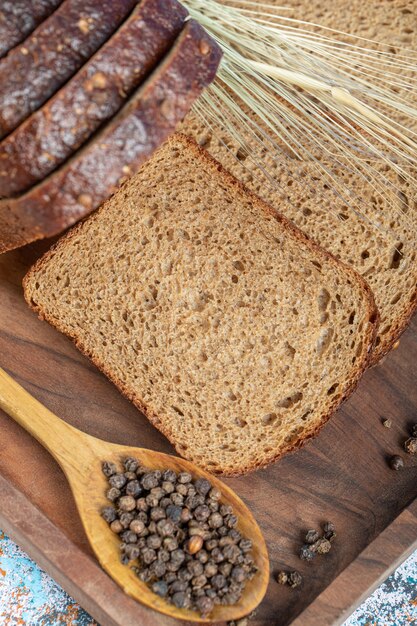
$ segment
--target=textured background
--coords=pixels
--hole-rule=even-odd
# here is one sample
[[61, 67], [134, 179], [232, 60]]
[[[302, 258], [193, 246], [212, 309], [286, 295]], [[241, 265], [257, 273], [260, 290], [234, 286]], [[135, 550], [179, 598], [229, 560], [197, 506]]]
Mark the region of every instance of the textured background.
[[[21, 550], [0, 531], [0, 626], [97, 626], [96, 622]], [[417, 551], [401, 565], [347, 621], [344, 626], [417, 626]]]

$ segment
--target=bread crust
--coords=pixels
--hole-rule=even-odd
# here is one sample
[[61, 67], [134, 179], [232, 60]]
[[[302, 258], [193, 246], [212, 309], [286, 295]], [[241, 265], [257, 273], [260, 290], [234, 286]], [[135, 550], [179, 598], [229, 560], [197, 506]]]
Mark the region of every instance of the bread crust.
[[137, 170], [175, 129], [205, 87], [214, 79], [222, 54], [221, 49], [195, 20], [189, 19], [169, 54], [114, 118], [61, 168], [24, 195], [14, 199], [0, 201], [0, 253], [26, 244], [30, 242], [57, 234], [97, 208], [105, 199], [109, 197], [126, 177]]
[[[259, 210], [277, 219], [292, 235], [315, 255], [323, 258], [351, 277], [351, 280], [360, 285], [366, 303], [368, 323], [364, 340], [364, 349], [360, 359], [353, 369], [349, 384], [341, 396], [334, 397], [327, 414], [323, 416], [320, 424], [309, 429], [277, 453], [272, 453], [262, 461], [244, 465], [238, 470], [225, 467], [215, 471], [209, 467], [202, 466], [210, 472], [222, 475], [233, 476], [241, 475], [267, 466], [286, 454], [300, 448], [308, 441], [316, 436], [342, 402], [348, 398], [357, 386], [361, 376], [369, 364], [370, 354], [376, 338], [379, 316], [371, 290], [364, 279], [352, 269], [339, 261], [312, 241], [286, 218], [279, 214], [225, 170], [222, 165], [196, 144], [194, 140], [184, 135], [176, 134], [169, 139], [168, 143], [181, 143], [185, 147], [193, 151], [196, 159], [200, 160], [205, 169], [214, 169], [222, 181], [240, 194], [245, 194]], [[77, 338], [75, 334], [70, 332], [57, 320], [46, 313], [32, 300], [29, 283], [32, 277], [48, 263], [55, 253], [83, 229], [83, 221], [65, 235], [42, 257], [37, 261], [24, 278], [23, 283], [25, 298], [29, 305], [38, 315], [71, 339], [79, 350], [89, 357], [93, 362], [140, 411], [144, 413], [154, 426], [164, 434], [180, 455], [181, 452], [171, 429], [162, 423], [155, 409], [129, 390], [123, 382]], [[101, 212], [106, 210], [107, 200], [91, 219], [94, 220]]]
[[62, 0], [4, 0], [1, 2], [0, 17], [0, 57], [4, 56], [7, 52], [26, 38], [33, 29], [47, 17], [61, 4]]
[[86, 60], [104, 43], [137, 3], [137, 0], [120, 0], [109, 2], [101, 0], [64, 0], [61, 6], [28, 37], [21, 45], [11, 50], [7, 56], [0, 60], [0, 139], [12, 131], [25, 119], [42, 104], [83, 65]]
[[395, 325], [391, 327], [390, 331], [381, 343], [375, 347], [370, 357], [370, 361], [369, 366], [374, 366], [378, 364], [378, 362], [390, 352], [403, 333], [407, 330], [413, 316], [417, 310], [417, 283], [415, 290], [408, 307], [403, 312], [401, 316], [397, 318]]
[[71, 156], [103, 122], [110, 119], [117, 112], [133, 90], [142, 82], [170, 48], [181, 30], [188, 12], [177, 0], [142, 0], [131, 15], [98, 51], [42, 108], [35, 112], [12, 133], [0, 143], [0, 197], [9, 198], [24, 191], [47, 176]]

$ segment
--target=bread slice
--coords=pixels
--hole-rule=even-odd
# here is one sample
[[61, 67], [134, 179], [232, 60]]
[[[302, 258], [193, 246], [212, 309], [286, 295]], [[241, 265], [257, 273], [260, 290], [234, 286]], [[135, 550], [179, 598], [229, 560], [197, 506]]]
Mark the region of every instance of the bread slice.
[[234, 475], [265, 466], [315, 435], [356, 385], [366, 365], [377, 327], [377, 314], [369, 287], [357, 274], [320, 249], [290, 223], [235, 180], [191, 140], [175, 135], [93, 216], [76, 227], [30, 270], [24, 281], [25, 297], [33, 310], [71, 338], [173, 443], [180, 454], [212, 472]]
[[22, 41], [41, 22], [52, 13], [52, 12], [63, 0], [2, 0], [0, 7], [0, 57], [4, 56], [7, 52]]
[[93, 133], [104, 122], [108, 120], [117, 112], [133, 90], [142, 82], [170, 48], [182, 29], [188, 11], [176, 0], [142, 0], [128, 19], [121, 25], [119, 29], [79, 71], [76, 75], [53, 96], [42, 108], [35, 112], [12, 133], [0, 143], [0, 197], [9, 197], [23, 192], [53, 171], [74, 153]]
[[[330, 191], [328, 181], [322, 180], [315, 163], [298, 161], [289, 154], [284, 145], [274, 156], [265, 153], [251, 140], [244, 151], [223, 128], [210, 132], [205, 123], [191, 113], [180, 130], [198, 141], [237, 178], [293, 222], [315, 241], [345, 263], [351, 266], [365, 278], [373, 291], [381, 317], [381, 321], [376, 345], [372, 357], [372, 363], [378, 362], [391, 348], [405, 330], [417, 306], [417, 185], [413, 185], [391, 172], [381, 163], [378, 170], [390, 180], [385, 196], [377, 196], [372, 186], [349, 168], [338, 168], [338, 175], [357, 198], [362, 217], [339, 195]], [[391, 2], [374, 0], [365, 3], [361, 0], [314, 0], [307, 2], [287, 0], [285, 17], [304, 20], [365, 37], [375, 37], [383, 41], [410, 47], [417, 44], [417, 31], [414, 12], [410, 12], [401, 0]], [[281, 0], [269, 0], [270, 4], [281, 6]], [[412, 104], [413, 91], [404, 96]], [[323, 161], [323, 165], [334, 171], [334, 165]], [[347, 36], [339, 33], [338, 38], [349, 40]], [[417, 105], [417, 98], [414, 94], [414, 106]], [[391, 54], [395, 60], [395, 47]], [[257, 166], [262, 163], [263, 171]]]
[[142, 86], [138, 88], [118, 114], [63, 166], [28, 192], [18, 198], [0, 201], [0, 253], [36, 240], [59, 233], [98, 207], [118, 186], [123, 179], [137, 170], [176, 128], [202, 90], [214, 79], [222, 54], [219, 47], [197, 22], [189, 20], [169, 53]]
[[109, 2], [101, 0], [64, 0], [60, 7], [47, 19], [39, 25], [23, 43], [9, 52], [7, 56], [0, 60], [0, 139], [14, 129], [63, 85], [108, 38], [133, 8], [137, 4], [137, 0], [120, 0]]

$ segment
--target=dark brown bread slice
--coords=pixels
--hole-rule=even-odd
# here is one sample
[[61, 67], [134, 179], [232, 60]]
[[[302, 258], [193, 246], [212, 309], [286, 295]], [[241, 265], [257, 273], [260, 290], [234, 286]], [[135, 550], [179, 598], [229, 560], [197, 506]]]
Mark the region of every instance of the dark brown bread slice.
[[12, 133], [0, 143], [0, 197], [10, 197], [23, 192], [44, 178], [72, 155], [104, 121], [109, 119], [116, 113], [135, 87], [139, 85], [171, 47], [182, 28], [188, 12], [177, 0], [142, 0], [134, 12], [111, 38], [69, 82], [64, 86], [40, 109], [34, 113]]
[[315, 435], [356, 385], [366, 365], [375, 336], [378, 317], [370, 289], [360, 276], [320, 248], [279, 214], [240, 184], [193, 142], [175, 135], [96, 213], [76, 227], [36, 264], [24, 280], [25, 298], [38, 314], [73, 339], [81, 350], [90, 357], [174, 444], [179, 453], [212, 472], [238, 475], [266, 465]]
[[137, 3], [137, 0], [120, 0], [109, 2], [101, 0], [65, 0], [62, 5], [29, 36], [22, 44], [10, 51], [8, 55], [0, 60], [0, 137], [4, 136], [15, 128], [34, 111], [38, 109], [62, 84], [66, 82], [109, 37]]
[[0, 57], [4, 56], [8, 51], [25, 39], [36, 27], [41, 22], [47, 17], [61, 4], [62, 0], [3, 0], [0, 4]]
[[117, 116], [63, 166], [44, 181], [19, 198], [0, 201], [0, 253], [36, 240], [57, 234], [98, 207], [118, 186], [122, 180], [137, 170], [175, 129], [203, 89], [213, 80], [222, 55], [221, 50], [217, 44], [196, 21], [190, 19], [168, 55], [143, 85], [133, 95]]

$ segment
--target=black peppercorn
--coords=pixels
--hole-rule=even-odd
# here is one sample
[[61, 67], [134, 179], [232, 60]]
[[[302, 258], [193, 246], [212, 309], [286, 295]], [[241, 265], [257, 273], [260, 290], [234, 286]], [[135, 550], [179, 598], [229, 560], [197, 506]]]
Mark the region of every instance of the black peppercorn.
[[192, 573], [188, 571], [189, 570], [185, 568], [181, 568], [178, 572], [178, 576], [179, 580], [182, 580], [186, 582], [190, 582], [193, 577]]
[[234, 566], [231, 572], [231, 575], [232, 579], [239, 583], [244, 581], [246, 578], [246, 572], [244, 568], [239, 566]]
[[158, 533], [162, 536], [172, 536], [174, 532], [175, 527], [173, 522], [169, 519], [163, 519], [159, 521], [158, 521], [156, 526], [157, 530]]
[[147, 547], [154, 549], [157, 549], [161, 547], [162, 541], [161, 537], [158, 535], [153, 534], [146, 537], [146, 543]]
[[230, 528], [235, 528], [238, 522], [237, 517], [234, 515], [227, 515], [225, 518], [225, 524], [227, 528], [232, 529]]
[[151, 573], [153, 577], [157, 578], [161, 578], [165, 575], [166, 571], [166, 567], [165, 563], [159, 560], [155, 560], [157, 561], [153, 561], [149, 567]]
[[137, 539], [137, 537], [136, 533], [135, 533], [130, 530], [124, 530], [120, 535], [121, 540], [126, 543], [136, 543]]
[[288, 574], [284, 571], [279, 571], [276, 576], [276, 581], [279, 583], [277, 584], [283, 585], [287, 584], [288, 580]]
[[401, 470], [404, 466], [404, 462], [402, 458], [398, 455], [394, 455], [389, 458], [389, 465], [392, 470], [396, 471]]
[[127, 483], [126, 488], [126, 494], [132, 496], [136, 498], [141, 494], [142, 490], [139, 480], [135, 479], [136, 480], [131, 480]]
[[112, 475], [117, 473], [117, 467], [115, 463], [107, 461], [106, 461], [102, 463], [102, 470], [104, 475], [109, 479]]
[[135, 499], [131, 496], [121, 496], [118, 501], [118, 506], [120, 510], [129, 512], [135, 509], [136, 507], [136, 503]]
[[187, 608], [191, 605], [191, 601], [188, 595], [184, 592], [178, 592], [174, 594], [173, 593], [172, 600], [173, 604], [178, 608]]
[[300, 559], [304, 560], [309, 561], [313, 560], [315, 553], [311, 548], [311, 544], [307, 544], [301, 547], [299, 554]]
[[210, 482], [207, 479], [203, 478], [199, 478], [194, 483], [196, 491], [201, 495], [206, 496], [210, 491], [212, 487]]
[[175, 492], [170, 495], [171, 502], [175, 505], [182, 506], [184, 502], [184, 496], [183, 496], [180, 494]]
[[110, 529], [115, 533], [118, 534], [122, 532], [124, 528], [123, 527], [119, 519], [115, 519], [110, 525]]
[[150, 565], [156, 558], [156, 553], [154, 549], [145, 547], [142, 551], [141, 557], [143, 562], [147, 565]]
[[134, 544], [130, 544], [125, 547], [124, 554], [130, 561], [133, 560], [137, 559], [139, 557], [140, 551], [138, 547]]
[[121, 491], [118, 489], [114, 487], [112, 487], [107, 491], [106, 496], [108, 500], [113, 502], [117, 500], [121, 495]]
[[203, 617], [207, 615], [213, 610], [214, 606], [213, 600], [206, 595], [198, 598], [196, 602], [196, 606], [198, 611], [200, 612]]
[[417, 437], [417, 423], [413, 424], [413, 425], [411, 429], [411, 433], [412, 437]]
[[177, 475], [176, 474], [173, 470], [169, 469], [168, 469], [163, 472], [162, 477], [163, 481], [168, 481], [174, 483], [175, 483], [177, 479]]
[[404, 450], [409, 454], [413, 455], [417, 454], [417, 437], [413, 437], [408, 439], [404, 442]]
[[181, 591], [186, 591], [188, 586], [186, 582], [187, 581], [183, 581], [176, 579], [170, 586], [169, 590], [171, 594]]
[[[240, 548], [242, 552], [246, 553], [252, 550], [253, 545], [251, 540], [249, 539], [242, 539], [239, 543], [239, 548]], [[224, 539], [228, 539], [231, 541], [233, 541], [230, 536], [229, 536]]]
[[111, 487], [114, 487], [118, 489], [122, 489], [125, 485], [127, 482], [127, 480], [123, 473], [116, 473], [111, 476], [108, 481]]
[[166, 597], [168, 593], [168, 587], [167, 582], [159, 580], [161, 581], [154, 582], [152, 586], [152, 591], [156, 594], [162, 597]]
[[302, 576], [297, 571], [293, 571], [288, 574], [288, 583], [290, 587], [294, 588], [300, 586], [302, 582]]
[[208, 523], [210, 527], [215, 529], [220, 528], [223, 524], [223, 518], [221, 514], [219, 513], [212, 513], [208, 519]]
[[203, 522], [207, 520], [210, 517], [211, 513], [210, 508], [206, 505], [202, 504], [202, 505], [197, 506], [194, 511], [194, 518], [198, 521]]
[[129, 527], [131, 531], [135, 532], [136, 534], [140, 534], [145, 529], [145, 525], [144, 522], [138, 519], [133, 519], [130, 523]]
[[214, 548], [211, 552], [211, 558], [215, 563], [219, 563], [223, 561], [225, 558], [223, 552], [218, 548]]
[[161, 487], [164, 491], [164, 493], [169, 495], [170, 494], [174, 492], [175, 488], [174, 484], [170, 481], [163, 481]]
[[139, 464], [138, 460], [132, 457], [129, 457], [125, 459], [124, 463], [124, 467], [127, 472], [136, 472], [139, 466]]
[[139, 571], [138, 577], [144, 582], [148, 582], [151, 580], [152, 576], [148, 568], [146, 568]]
[[318, 539], [315, 543], [311, 545], [310, 549], [314, 552], [318, 553], [319, 554], [325, 554], [329, 552], [331, 548], [331, 544], [330, 541], [323, 537], [323, 538]]
[[166, 519], [166, 512], [162, 507], [156, 506], [151, 509], [150, 514], [150, 519], [156, 522], [162, 519]]
[[134, 518], [133, 514], [129, 512], [121, 512], [120, 510], [119, 515], [119, 519], [124, 529], [130, 528], [129, 527]]
[[181, 549], [176, 549], [171, 552], [171, 556], [170, 557], [172, 561], [181, 564], [184, 562], [185, 558], [185, 552]]
[[110, 506], [106, 506], [108, 507], [103, 508], [101, 514], [103, 518], [106, 522], [110, 524], [115, 520], [117, 516], [115, 508]]
[[141, 484], [142, 488], [148, 491], [149, 491], [153, 488], [158, 486], [159, 482], [159, 480], [158, 475], [154, 472], [148, 472], [144, 474], [143, 474], [140, 480], [141, 480]]
[[305, 537], [305, 540], [307, 544], [313, 544], [318, 540], [319, 536], [319, 532], [313, 529], [309, 530], [308, 530]]
[[180, 522], [181, 518], [182, 510], [181, 506], [170, 504], [166, 509], [166, 516], [170, 519], [176, 524]]
[[185, 484], [191, 482], [192, 478], [191, 474], [187, 472], [182, 472], [178, 474], [177, 481], [182, 484]]
[[324, 533], [330, 532], [334, 532], [335, 530], [335, 526], [332, 522], [328, 521], [325, 524], [324, 522], [323, 529]]

